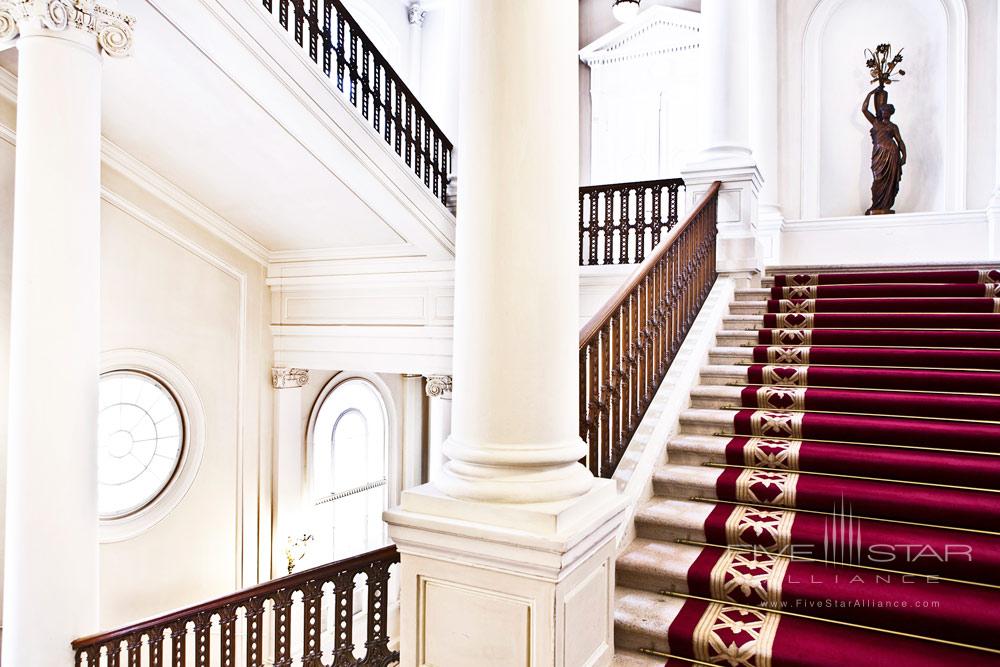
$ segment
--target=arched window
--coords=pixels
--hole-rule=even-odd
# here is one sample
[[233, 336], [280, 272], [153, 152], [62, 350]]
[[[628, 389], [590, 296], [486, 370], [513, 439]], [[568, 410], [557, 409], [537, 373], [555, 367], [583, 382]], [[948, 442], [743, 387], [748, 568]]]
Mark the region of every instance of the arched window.
[[310, 435], [310, 472], [313, 507], [312, 533], [316, 542], [315, 552], [322, 562], [354, 555], [383, 545], [387, 538], [381, 515], [387, 505], [389, 419], [382, 393], [371, 381], [357, 376], [339, 381], [335, 379], [321, 395], [314, 410]]

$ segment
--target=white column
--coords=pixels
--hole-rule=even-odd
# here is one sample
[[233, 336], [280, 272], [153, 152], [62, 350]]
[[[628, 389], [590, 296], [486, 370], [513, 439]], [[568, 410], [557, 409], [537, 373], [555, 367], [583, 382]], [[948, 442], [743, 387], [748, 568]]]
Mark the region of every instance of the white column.
[[420, 92], [421, 82], [422, 54], [423, 50], [422, 41], [423, 24], [427, 13], [419, 0], [415, 0], [408, 6], [407, 13], [410, 26], [409, 35], [409, 73], [408, 84], [415, 95]]
[[306, 491], [305, 437], [302, 406], [303, 387], [309, 383], [309, 372], [303, 369], [289, 368], [272, 368], [272, 386], [274, 390], [273, 453], [275, 501], [272, 536], [272, 556], [271, 577], [279, 577], [288, 574], [286, 552], [290, 537], [296, 539], [307, 531], [307, 519], [303, 502]]
[[996, 81], [996, 101], [995, 116], [996, 120], [995, 141], [995, 168], [996, 186], [987, 207], [988, 231], [988, 258], [993, 259], [1000, 259], [1000, 8], [997, 8], [997, 23], [995, 31], [996, 45], [995, 59], [997, 64], [996, 69], [997, 76]]
[[72, 664], [71, 639], [98, 630], [98, 543], [96, 445], [100, 336], [100, 234], [101, 48], [121, 56], [130, 42], [131, 28], [125, 18], [91, 9], [98, 21], [93, 23], [69, 3], [17, 2], [0, 6], [0, 40], [18, 39], [18, 96], [11, 311], [11, 346], [5, 551], [3, 664], [28, 666]]
[[424, 480], [424, 398], [423, 375], [405, 374], [402, 379], [403, 391], [401, 411], [402, 431], [401, 482], [400, 489], [408, 489], [422, 484]]
[[578, 433], [578, 337], [577, 195], [578, 120], [578, 0], [550, 0], [534, 3], [499, 0], [465, 0], [462, 4], [460, 78], [463, 100], [459, 114], [464, 153], [459, 166], [462, 194], [456, 243], [452, 431], [443, 448], [448, 460], [437, 483], [403, 492], [401, 504], [384, 515], [401, 554], [401, 664], [405, 667], [495, 667], [609, 666], [613, 653], [613, 606], [615, 539], [624, 507], [612, 480], [597, 480], [578, 462], [586, 452]]
[[780, 240], [784, 219], [779, 203], [778, 174], [778, 126], [779, 120], [778, 89], [777, 0], [753, 0], [750, 10], [750, 26], [751, 80], [749, 109], [750, 123], [750, 145], [763, 181], [759, 199], [759, 227], [763, 244], [765, 263], [776, 264], [780, 259]]
[[442, 468], [446, 460], [443, 453], [443, 445], [451, 432], [452, 376], [440, 375], [427, 376], [425, 391], [428, 398], [428, 443], [426, 455], [426, 477], [428, 482], [435, 484], [439, 481]]
[[751, 57], [747, 32], [750, 3], [727, 0], [702, 0], [701, 51], [703, 63], [700, 107], [704, 110], [703, 141], [704, 148], [695, 163], [681, 170], [685, 180], [689, 209], [702, 197], [714, 181], [721, 181], [718, 216], [719, 228], [717, 265], [720, 272], [731, 275], [744, 283], [758, 280], [764, 266], [764, 250], [757, 227], [759, 193], [762, 181], [749, 146], [749, 82]]

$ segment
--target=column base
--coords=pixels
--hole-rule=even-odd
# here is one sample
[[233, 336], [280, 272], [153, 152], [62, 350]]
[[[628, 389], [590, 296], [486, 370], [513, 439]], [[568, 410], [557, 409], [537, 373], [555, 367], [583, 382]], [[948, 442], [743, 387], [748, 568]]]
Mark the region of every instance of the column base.
[[590, 492], [571, 500], [533, 504], [480, 503], [452, 498], [429, 484], [403, 492], [401, 505], [383, 515], [401, 554], [401, 666], [468, 667], [574, 667], [610, 665], [613, 655], [614, 560], [617, 554], [616, 539], [624, 519], [625, 503], [612, 480], [596, 480]]

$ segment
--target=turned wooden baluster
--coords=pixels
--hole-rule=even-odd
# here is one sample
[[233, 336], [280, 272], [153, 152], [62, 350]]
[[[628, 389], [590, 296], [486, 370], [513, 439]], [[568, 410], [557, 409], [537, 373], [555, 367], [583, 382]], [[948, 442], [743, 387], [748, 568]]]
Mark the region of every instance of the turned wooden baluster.
[[186, 667], [186, 647], [187, 625], [187, 619], [182, 619], [171, 625], [170, 629], [172, 661], [172, 667]]
[[[641, 263], [645, 257], [646, 253], [645, 240], [645, 231], [649, 223], [646, 218], [645, 204], [646, 190], [645, 186], [641, 186], [636, 189], [636, 216], [632, 228], [634, 230], [635, 246], [635, 250], [631, 263]], [[628, 260], [623, 259], [623, 264]]]
[[618, 264], [625, 264], [629, 263], [629, 247], [630, 229], [635, 225], [634, 221], [630, 222], [629, 210], [630, 200], [630, 191], [624, 189], [620, 191], [620, 217], [617, 226], [619, 241], [619, 251]]
[[353, 596], [355, 588], [355, 573], [349, 571], [338, 574], [334, 579], [334, 588], [336, 631], [333, 667], [354, 667], [355, 659], [353, 655], [354, 646], [353, 635]]
[[303, 646], [302, 667], [323, 667], [321, 641], [322, 624], [321, 613], [325, 582], [321, 580], [313, 580], [305, 584], [302, 588], [303, 626]]
[[245, 605], [246, 633], [246, 667], [263, 667], [263, 619], [265, 600], [264, 596], [257, 596], [248, 600]]
[[236, 605], [227, 605], [219, 610], [220, 644], [220, 661], [221, 667], [236, 667], [236, 642], [235, 627], [237, 615], [237, 609]]
[[273, 666], [278, 667], [288, 667], [292, 664], [291, 645], [291, 609], [293, 601], [293, 590], [289, 588], [276, 591], [272, 598], [274, 654]]
[[371, 563], [366, 570], [368, 594], [368, 616], [367, 621], [368, 639], [366, 643], [366, 654], [364, 659], [360, 664], [366, 667], [386, 667], [400, 658], [398, 652], [390, 651], [388, 647], [389, 641], [387, 627], [387, 611], [388, 585], [390, 578], [390, 562], [384, 560]]
[[126, 639], [126, 647], [129, 667], [140, 667], [141, 654], [143, 643], [143, 633], [136, 633]]

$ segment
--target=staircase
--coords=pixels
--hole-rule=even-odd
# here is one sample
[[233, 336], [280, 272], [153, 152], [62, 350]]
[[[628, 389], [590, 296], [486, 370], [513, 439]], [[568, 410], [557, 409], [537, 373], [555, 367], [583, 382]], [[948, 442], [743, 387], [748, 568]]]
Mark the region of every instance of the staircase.
[[836, 665], [1000, 665], [1000, 387], [1000, 270], [861, 270], [840, 269], [788, 275], [777, 270], [766, 277], [762, 289], [739, 289], [676, 434], [667, 445], [667, 462], [654, 473], [654, 497], [636, 513], [636, 539], [617, 559], [616, 666], [712, 664], [752, 667], [832, 667]]

